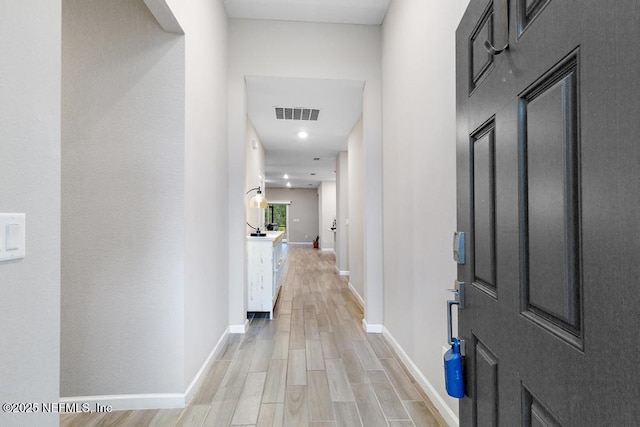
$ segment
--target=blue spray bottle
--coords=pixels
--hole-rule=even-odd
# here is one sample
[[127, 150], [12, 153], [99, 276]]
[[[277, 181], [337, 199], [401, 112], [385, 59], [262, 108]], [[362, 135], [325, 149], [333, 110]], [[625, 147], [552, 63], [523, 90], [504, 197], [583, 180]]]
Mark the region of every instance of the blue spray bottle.
[[445, 353], [444, 358], [445, 378], [446, 390], [449, 395], [455, 398], [464, 398], [464, 385], [463, 372], [462, 357], [460, 353], [459, 343], [458, 339], [454, 337], [451, 349], [450, 349]]

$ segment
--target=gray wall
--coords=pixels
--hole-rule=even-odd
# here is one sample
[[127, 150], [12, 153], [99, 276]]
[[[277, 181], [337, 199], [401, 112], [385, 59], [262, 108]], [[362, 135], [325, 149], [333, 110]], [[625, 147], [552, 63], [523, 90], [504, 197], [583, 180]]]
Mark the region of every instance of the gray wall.
[[[443, 2], [426, 2], [422, 0], [392, 1], [383, 26], [383, 95], [384, 101], [383, 139], [384, 237], [385, 327], [422, 373], [419, 380], [427, 390], [438, 392], [433, 401], [451, 425], [457, 422], [458, 401], [446, 395], [442, 372], [442, 353], [446, 340], [446, 301], [451, 295], [447, 290], [456, 276], [456, 267], [452, 259], [452, 234], [456, 226], [456, 168], [455, 155], [456, 127], [455, 104], [455, 29], [469, 0], [455, 0]], [[423, 49], [429, 45], [428, 53]]]
[[63, 0], [62, 223], [62, 306], [61, 393], [64, 397], [121, 394], [183, 392], [184, 358], [184, 255], [185, 251], [184, 60], [185, 50], [183, 37], [163, 31], [142, 2], [127, 0]]
[[[265, 150], [255, 129], [248, 116], [246, 122], [247, 124], [245, 142], [246, 158], [245, 193], [251, 189], [260, 186], [264, 194], [265, 188], [264, 183], [265, 179]], [[260, 214], [257, 209], [249, 207], [250, 200], [258, 193], [253, 191], [245, 195], [245, 213], [247, 220], [253, 227], [261, 227], [264, 232], [264, 211]], [[255, 230], [246, 225], [246, 233], [249, 234]]]
[[344, 151], [339, 153], [336, 159], [336, 216], [337, 220], [336, 241], [336, 267], [341, 274], [345, 275], [349, 274], [349, 253], [348, 226], [347, 222], [349, 217], [348, 212], [348, 152]]
[[[0, 402], [57, 402], [59, 397], [60, 299], [60, 55], [61, 48], [60, 27], [60, 1], [51, 0], [0, 1], [2, 53], [0, 75], [0, 213], [26, 213], [26, 257], [21, 260], [0, 263]], [[58, 426], [58, 414], [10, 414], [0, 411], [0, 426]]]
[[184, 294], [185, 362], [184, 388], [190, 383], [228, 327], [229, 322], [228, 237], [228, 210], [221, 207], [228, 206], [227, 109], [227, 18], [222, 2], [207, 0], [172, 1], [178, 7], [175, 11], [186, 34], [183, 38], [185, 46], [185, 165], [184, 217], [185, 237], [185, 290]]
[[330, 251], [334, 250], [335, 233], [330, 230], [334, 219], [336, 219], [336, 181], [322, 181], [318, 188], [319, 214], [320, 249]]
[[319, 207], [317, 189], [302, 189], [294, 188], [290, 189], [280, 188], [267, 188], [266, 196], [267, 200], [280, 201], [292, 201], [289, 210], [289, 226], [288, 243], [311, 243], [319, 233], [319, 220], [318, 211]]
[[366, 302], [364, 267], [365, 253], [364, 236], [364, 191], [365, 185], [364, 172], [363, 121], [361, 117], [348, 136], [348, 201], [349, 223], [348, 229], [349, 249], [349, 282], [361, 299]]

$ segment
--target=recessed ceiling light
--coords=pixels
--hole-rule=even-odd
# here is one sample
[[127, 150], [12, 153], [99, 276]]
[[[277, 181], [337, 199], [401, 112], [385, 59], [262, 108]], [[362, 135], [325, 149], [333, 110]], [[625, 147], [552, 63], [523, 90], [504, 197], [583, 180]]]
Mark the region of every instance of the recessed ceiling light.
[[288, 173], [287, 175], [286, 172], [283, 176], [283, 179], [289, 179]]
[[287, 182], [286, 186], [289, 187], [291, 187], [291, 183], [289, 182]]
[[300, 131], [298, 134], [299, 138], [300, 138], [304, 139], [308, 137], [308, 133], [304, 131]]

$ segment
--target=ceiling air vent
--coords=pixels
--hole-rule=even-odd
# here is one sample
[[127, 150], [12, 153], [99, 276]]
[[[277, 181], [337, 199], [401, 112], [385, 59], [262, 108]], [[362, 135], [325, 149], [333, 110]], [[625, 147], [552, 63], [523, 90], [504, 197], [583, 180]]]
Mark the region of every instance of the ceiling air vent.
[[316, 121], [318, 120], [320, 109], [314, 109], [295, 107], [297, 108], [281, 107], [275, 107], [276, 119], [281, 120], [309, 120]]

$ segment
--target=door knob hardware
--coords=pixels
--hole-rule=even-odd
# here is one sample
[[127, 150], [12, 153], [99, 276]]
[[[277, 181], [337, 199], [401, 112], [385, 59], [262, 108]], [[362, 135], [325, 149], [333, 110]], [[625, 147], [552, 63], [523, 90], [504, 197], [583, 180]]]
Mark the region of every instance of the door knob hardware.
[[[460, 302], [453, 300], [447, 300], [447, 311], [448, 319], [447, 323], [448, 329], [448, 343], [452, 346], [454, 342], [452, 331], [452, 305], [458, 305], [459, 307]], [[462, 356], [466, 356], [466, 345], [465, 340], [461, 339], [457, 339], [460, 347], [460, 353]]]
[[454, 300], [448, 300], [447, 303], [447, 312], [448, 342], [450, 345], [454, 345], [452, 330], [452, 306], [455, 305], [459, 305], [459, 302]]
[[465, 309], [465, 283], [455, 280], [454, 283], [454, 288], [446, 289], [454, 294], [454, 300], [458, 302], [458, 309]]

